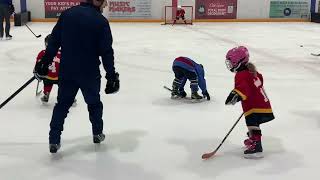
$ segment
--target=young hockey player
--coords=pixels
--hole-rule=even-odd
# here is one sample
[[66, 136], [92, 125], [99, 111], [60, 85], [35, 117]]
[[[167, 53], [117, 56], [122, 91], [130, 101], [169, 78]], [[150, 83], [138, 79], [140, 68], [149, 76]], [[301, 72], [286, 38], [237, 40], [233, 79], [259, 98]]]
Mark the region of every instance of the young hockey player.
[[225, 104], [228, 105], [233, 105], [239, 101], [241, 101], [248, 130], [248, 134], [249, 138], [244, 141], [247, 149], [244, 152], [245, 158], [259, 158], [263, 157], [263, 150], [261, 140], [261, 133], [260, 124], [265, 123], [274, 119], [274, 117], [271, 106], [270, 101], [267, 96], [264, 90], [263, 85], [263, 76], [258, 72], [253, 64], [249, 62], [249, 53], [247, 48], [243, 46], [239, 46], [229, 50], [226, 56], [226, 66], [230, 71], [235, 73], [235, 86], [227, 98]]
[[[205, 75], [204, 69], [202, 65], [197, 63], [189, 58], [185, 57], [178, 57], [174, 60], [172, 68], [174, 73], [175, 73], [175, 78], [172, 85], [172, 89], [171, 98], [174, 99], [179, 98], [183, 98], [187, 96], [187, 94], [184, 90], [184, 87], [188, 78], [189, 82], [190, 80], [190, 86], [192, 94], [191, 93], [191, 98], [197, 100], [201, 100], [199, 99], [205, 98], [210, 101], [210, 96], [208, 92], [207, 93], [206, 81], [204, 77]], [[202, 93], [203, 97], [198, 94], [198, 85], [202, 91]]]
[[175, 22], [181, 18], [184, 22], [186, 25], [187, 23], [185, 19], [185, 10], [180, 7], [182, 6], [178, 6], [176, 13], [176, 18], [173, 23], [173, 24], [177, 23]]
[[[60, 64], [61, 53], [59, 50], [55, 58], [54, 59], [53, 63], [49, 66], [49, 70], [48, 75], [44, 78], [43, 79], [43, 97], [41, 97], [41, 101], [46, 104], [49, 100], [49, 98], [53, 85], [58, 83], [59, 64]], [[45, 50], [42, 50], [38, 55], [36, 61], [36, 63], [39, 63], [44, 55], [45, 54]], [[50, 35], [48, 35], [45, 39], [45, 45], [47, 48], [49, 37], [50, 39]]]

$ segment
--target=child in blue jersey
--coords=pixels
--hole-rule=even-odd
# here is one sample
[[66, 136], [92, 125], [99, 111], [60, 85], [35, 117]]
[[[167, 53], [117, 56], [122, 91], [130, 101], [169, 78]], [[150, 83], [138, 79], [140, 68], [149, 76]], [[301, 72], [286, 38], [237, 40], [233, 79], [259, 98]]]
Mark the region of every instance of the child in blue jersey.
[[[183, 98], [187, 96], [187, 94], [184, 90], [184, 87], [188, 78], [189, 82], [190, 80], [190, 86], [192, 94], [191, 93], [191, 98], [194, 99], [199, 100], [203, 98], [210, 100], [210, 96], [207, 90], [205, 77], [204, 79], [205, 74], [203, 66], [200, 64], [198, 64], [191, 59], [186, 57], [178, 57], [174, 60], [172, 68], [174, 73], [175, 73], [175, 78], [172, 85], [172, 89], [171, 98], [174, 99], [179, 98]], [[202, 93], [203, 97], [198, 94], [199, 86], [202, 91]]]

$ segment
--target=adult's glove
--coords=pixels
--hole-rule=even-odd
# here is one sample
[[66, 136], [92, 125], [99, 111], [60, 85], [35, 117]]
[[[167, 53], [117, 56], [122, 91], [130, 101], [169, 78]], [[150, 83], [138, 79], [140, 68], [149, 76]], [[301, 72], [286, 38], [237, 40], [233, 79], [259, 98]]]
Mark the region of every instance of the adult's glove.
[[203, 97], [207, 99], [209, 102], [211, 98], [210, 97], [209, 93], [206, 91], [202, 93]]
[[242, 100], [242, 99], [238, 94], [237, 92], [233, 91], [231, 91], [227, 98], [225, 102], [225, 105], [234, 105], [238, 102]]
[[39, 80], [41, 80], [45, 78], [48, 74], [49, 68], [49, 64], [47, 60], [43, 57], [40, 61], [36, 63], [34, 70], [34, 72], [33, 72], [35, 77]]
[[119, 77], [119, 73], [116, 72], [116, 73], [112, 75], [108, 75], [108, 73], [106, 76], [107, 80], [106, 89], [105, 87], [105, 92], [106, 94], [110, 94], [117, 93], [119, 91], [120, 85]]

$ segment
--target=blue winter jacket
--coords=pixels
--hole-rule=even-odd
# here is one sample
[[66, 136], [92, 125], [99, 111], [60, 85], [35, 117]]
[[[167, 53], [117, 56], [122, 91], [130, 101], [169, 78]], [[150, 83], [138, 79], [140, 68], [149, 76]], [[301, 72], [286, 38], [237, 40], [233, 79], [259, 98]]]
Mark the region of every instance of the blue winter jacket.
[[[179, 57], [175, 59], [173, 63], [173, 66], [177, 66], [185, 69], [189, 71], [194, 72], [197, 74], [198, 80], [198, 84], [203, 93], [207, 91], [206, 81], [205, 78], [205, 74], [204, 69], [202, 65], [197, 63], [191, 59], [186, 57]], [[187, 80], [186, 76], [183, 80], [180, 88], [181, 88], [182, 90], [185, 85]]]
[[12, 0], [0, 0], [0, 4], [4, 4], [11, 5], [12, 4]]
[[61, 58], [59, 74], [59, 80], [66, 79], [85, 79], [89, 80], [95, 78], [101, 77], [99, 68], [100, 62], [100, 56], [108, 77], [115, 75], [114, 60], [114, 52], [112, 46], [113, 41], [111, 32], [108, 21], [101, 13], [99, 9], [88, 3], [82, 3], [79, 5], [71, 8], [63, 12], [59, 18], [57, 23], [53, 29], [48, 44], [46, 51], [45, 59], [49, 59], [51, 62], [61, 46]]

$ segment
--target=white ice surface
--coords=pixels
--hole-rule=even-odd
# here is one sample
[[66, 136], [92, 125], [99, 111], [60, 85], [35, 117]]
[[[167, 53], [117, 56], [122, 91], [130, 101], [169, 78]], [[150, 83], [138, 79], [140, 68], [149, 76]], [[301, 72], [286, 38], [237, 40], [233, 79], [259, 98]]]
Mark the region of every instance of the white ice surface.
[[[35, 95], [36, 82], [34, 82], [0, 110], [0, 180], [100, 180], [104, 179], [115, 180], [232, 180], [236, 179], [273, 180], [286, 180], [319, 179], [320, 143], [320, 105], [319, 101], [320, 83], [320, 57], [311, 56], [310, 53], [320, 53], [320, 24], [304, 23], [199, 23], [192, 26], [163, 26], [159, 24], [111, 23], [114, 40], [116, 67], [120, 74], [121, 84], [121, 91], [114, 95], [101, 94], [104, 105], [104, 118], [107, 140], [99, 146], [92, 145], [91, 128], [86, 107], [80, 92], [78, 96], [78, 106], [71, 109], [66, 121], [62, 139], [62, 147], [57, 155], [51, 155], [48, 151], [48, 129], [53, 107], [56, 100], [57, 87], [54, 87], [49, 104], [45, 107]], [[233, 86], [233, 74], [226, 69], [224, 61], [227, 50], [237, 45], [245, 45], [250, 49], [251, 61], [257, 65], [258, 69], [264, 76], [266, 90], [271, 101], [276, 119], [262, 126], [265, 159], [257, 160], [244, 159], [242, 155], [246, 128], [243, 118], [213, 159], [206, 161], [201, 161], [201, 155], [216, 148], [230, 128], [242, 112], [240, 103], [234, 106], [225, 106], [224, 101]], [[13, 27], [12, 34], [15, 38], [11, 41], [0, 41], [0, 101], [3, 101], [31, 77], [36, 55], [44, 46], [44, 38], [51, 30], [54, 24], [50, 23], [29, 23], [35, 34], [42, 34], [42, 38], [37, 39], [24, 27]], [[171, 86], [173, 75], [171, 68], [173, 59], [180, 55], [189, 57], [204, 65], [209, 93], [212, 95], [212, 101], [194, 104], [183, 101], [172, 101], [169, 94], [162, 86]], [[103, 79], [102, 87], [106, 86]]]

